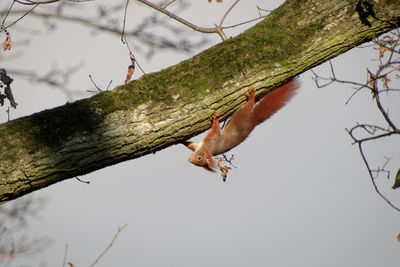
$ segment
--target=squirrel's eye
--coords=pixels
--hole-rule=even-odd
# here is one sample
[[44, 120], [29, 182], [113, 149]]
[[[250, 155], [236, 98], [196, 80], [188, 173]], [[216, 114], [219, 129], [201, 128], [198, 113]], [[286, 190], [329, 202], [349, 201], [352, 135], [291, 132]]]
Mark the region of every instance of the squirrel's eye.
[[197, 160], [200, 161], [202, 160], [202, 157], [201, 156], [197, 156]]

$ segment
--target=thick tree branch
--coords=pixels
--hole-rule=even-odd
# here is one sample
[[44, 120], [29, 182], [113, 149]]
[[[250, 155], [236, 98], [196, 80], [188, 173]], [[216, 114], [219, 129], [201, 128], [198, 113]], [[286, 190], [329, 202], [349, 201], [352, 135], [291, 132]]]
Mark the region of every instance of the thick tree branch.
[[[374, 7], [375, 18], [367, 17], [361, 21], [355, 10], [356, 1], [320, 1], [303, 1], [289, 1], [274, 11], [262, 22], [238, 36], [213, 47], [179, 64], [155, 73], [145, 75], [140, 79], [116, 88], [111, 92], [102, 92], [90, 98], [22, 118], [0, 125], [0, 202], [5, 202], [51, 184], [157, 151], [188, 139], [210, 127], [209, 117], [216, 109], [224, 120], [246, 99], [245, 95], [249, 86], [254, 86], [258, 96], [304, 72], [309, 69], [399, 26], [400, 14], [396, 1], [382, 1]], [[372, 26], [364, 25], [366, 18]]]

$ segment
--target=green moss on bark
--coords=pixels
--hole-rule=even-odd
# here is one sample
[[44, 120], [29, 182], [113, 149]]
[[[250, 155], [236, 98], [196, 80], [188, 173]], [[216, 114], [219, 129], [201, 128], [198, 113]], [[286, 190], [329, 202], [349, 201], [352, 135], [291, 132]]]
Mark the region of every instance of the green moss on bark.
[[118, 87], [111, 92], [104, 92], [90, 98], [72, 103], [0, 125], [0, 203], [22, 195], [55, 182], [150, 153], [184, 140], [210, 127], [209, 117], [216, 109], [225, 118], [246, 99], [245, 94], [250, 85], [255, 87], [257, 95], [264, 94], [270, 89], [297, 75], [389, 30], [399, 26], [400, 11], [394, 1], [381, 1], [375, 6], [378, 19], [368, 18], [373, 26], [369, 27], [361, 23], [355, 11], [355, 1], [290, 0], [274, 11], [263, 21], [235, 38], [229, 39], [181, 63], [158, 72], [145, 75], [141, 78]]

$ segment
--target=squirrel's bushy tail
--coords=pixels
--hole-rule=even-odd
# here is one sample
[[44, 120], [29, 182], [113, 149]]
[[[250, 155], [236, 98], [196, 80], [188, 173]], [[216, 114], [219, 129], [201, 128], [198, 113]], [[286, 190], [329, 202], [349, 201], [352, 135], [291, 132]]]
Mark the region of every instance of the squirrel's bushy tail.
[[262, 100], [258, 102], [253, 111], [254, 116], [253, 117], [253, 125], [257, 125], [270, 117], [275, 113], [282, 107], [294, 96], [295, 92], [300, 86], [300, 82], [296, 79], [291, 81], [276, 89], [270, 92], [265, 96], [264, 96]]

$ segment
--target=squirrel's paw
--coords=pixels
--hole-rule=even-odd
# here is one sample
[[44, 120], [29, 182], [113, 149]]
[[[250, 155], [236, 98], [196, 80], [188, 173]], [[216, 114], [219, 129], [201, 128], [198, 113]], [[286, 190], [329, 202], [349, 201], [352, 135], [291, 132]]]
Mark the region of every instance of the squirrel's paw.
[[218, 113], [216, 110], [212, 116], [211, 115], [211, 120], [218, 119], [219, 114]]
[[248, 93], [247, 92], [247, 97], [250, 98], [254, 96], [254, 87], [250, 87]]

